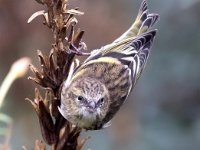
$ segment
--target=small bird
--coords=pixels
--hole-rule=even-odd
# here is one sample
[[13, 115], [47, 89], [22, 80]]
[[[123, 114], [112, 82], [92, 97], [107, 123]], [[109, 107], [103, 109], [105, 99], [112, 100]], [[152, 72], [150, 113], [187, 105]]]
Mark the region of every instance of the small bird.
[[81, 64], [75, 68], [73, 63], [68, 76], [68, 78], [64, 82], [61, 91], [61, 104], [58, 108], [62, 116], [74, 125], [89, 130], [98, 130], [109, 126], [111, 120], [127, 98], [140, 76], [142, 71], [144, 68], [148, 58], [157, 29], [151, 30], [151, 28], [158, 20], [159, 16], [160, 15], [148, 12], [147, 4], [146, 0], [143, 0], [137, 18], [131, 27], [122, 35], [110, 44], [92, 51], [90, 56]]

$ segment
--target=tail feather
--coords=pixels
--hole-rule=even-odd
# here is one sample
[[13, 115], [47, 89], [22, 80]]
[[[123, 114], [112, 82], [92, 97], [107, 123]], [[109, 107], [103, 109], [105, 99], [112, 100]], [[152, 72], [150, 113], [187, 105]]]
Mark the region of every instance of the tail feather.
[[159, 17], [159, 15], [155, 13], [149, 13], [147, 2], [148, 1], [144, 0], [143, 1], [141, 5], [136, 19], [132, 26], [127, 30], [124, 34], [114, 41], [114, 42], [118, 42], [135, 36], [142, 34], [150, 30], [153, 25], [158, 21]]
[[[136, 50], [135, 54], [131, 54], [132, 56], [132, 60], [130, 61], [129, 59], [129, 62], [127, 60], [127, 63], [130, 63], [129, 66], [129, 67], [131, 70], [132, 81], [133, 81], [135, 85], [135, 83], [138, 79], [139, 78], [142, 71], [145, 67], [146, 63], [147, 62], [150, 51], [151, 48], [156, 34], [157, 30], [154, 30], [147, 32], [138, 36], [137, 38], [133, 40], [130, 46], [131, 49], [132, 47], [132, 50], [130, 51]], [[126, 57], [131, 57], [127, 55], [126, 55]], [[124, 62], [123, 62], [124, 64], [126, 63]]]
[[[141, 12], [141, 13], [145, 11], [148, 11], [148, 6], [146, 0], [142, 0], [144, 1], [142, 2], [139, 10], [139, 14]], [[139, 16], [141, 15], [137, 15]]]
[[146, 32], [150, 29], [151, 29], [152, 26], [158, 21], [159, 15], [157, 14], [149, 14], [147, 17], [142, 23], [138, 31], [137, 35], [139, 35]]

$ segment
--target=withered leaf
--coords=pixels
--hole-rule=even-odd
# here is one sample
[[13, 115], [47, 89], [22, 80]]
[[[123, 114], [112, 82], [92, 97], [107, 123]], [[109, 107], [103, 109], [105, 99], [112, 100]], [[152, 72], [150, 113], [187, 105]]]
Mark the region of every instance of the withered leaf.
[[75, 9], [71, 9], [69, 10], [65, 10], [63, 13], [71, 14], [76, 15], [84, 15], [84, 12], [79, 11]]
[[47, 24], [48, 26], [49, 24], [48, 14], [43, 10], [40, 11], [38, 11], [31, 15], [32, 16], [28, 19], [27, 23], [31, 23], [35, 18], [42, 15], [44, 17], [45, 21]]

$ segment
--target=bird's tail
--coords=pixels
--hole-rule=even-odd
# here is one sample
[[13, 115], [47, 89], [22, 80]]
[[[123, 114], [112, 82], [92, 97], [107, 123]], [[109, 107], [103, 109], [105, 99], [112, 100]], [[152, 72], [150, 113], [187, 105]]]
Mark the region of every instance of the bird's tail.
[[122, 35], [117, 39], [113, 42], [118, 42], [126, 39], [134, 37], [138, 35], [140, 35], [150, 30], [153, 25], [158, 21], [159, 17], [159, 15], [155, 13], [149, 13], [147, 2], [148, 1], [144, 0], [143, 1], [141, 5], [136, 19], [131, 27]]

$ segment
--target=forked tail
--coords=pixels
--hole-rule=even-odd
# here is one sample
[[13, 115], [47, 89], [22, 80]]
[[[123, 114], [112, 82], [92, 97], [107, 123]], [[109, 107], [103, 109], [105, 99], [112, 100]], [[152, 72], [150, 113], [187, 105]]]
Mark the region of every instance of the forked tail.
[[144, 0], [143, 1], [141, 5], [137, 16], [135, 21], [131, 27], [122, 35], [117, 39], [113, 42], [118, 42], [126, 39], [131, 38], [144, 33], [150, 30], [153, 25], [158, 21], [159, 17], [159, 15], [155, 13], [149, 13], [147, 2], [148, 1]]

